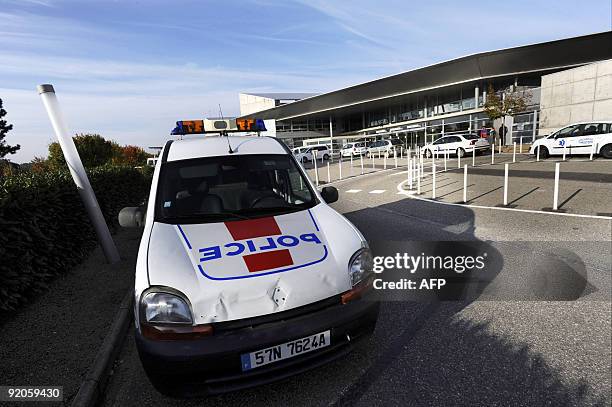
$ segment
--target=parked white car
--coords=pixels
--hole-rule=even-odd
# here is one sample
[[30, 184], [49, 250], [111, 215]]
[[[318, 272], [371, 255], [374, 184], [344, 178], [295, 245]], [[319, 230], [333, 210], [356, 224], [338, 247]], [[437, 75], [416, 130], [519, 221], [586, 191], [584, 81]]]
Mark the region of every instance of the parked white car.
[[565, 149], [566, 155], [588, 155], [592, 153], [601, 155], [606, 158], [612, 158], [612, 121], [601, 121], [597, 122], [585, 122], [577, 123], [567, 126], [548, 136], [537, 140], [533, 143], [530, 149], [530, 154], [536, 155], [539, 148], [539, 156], [544, 159], [552, 155], [562, 155]]
[[367, 156], [369, 157], [372, 155], [376, 157], [380, 154], [382, 156], [391, 157], [397, 154], [398, 156], [400, 153], [400, 149], [404, 143], [398, 139], [387, 139], [385, 140], [381, 140], [371, 143], [367, 149]]
[[343, 146], [341, 151], [342, 157], [359, 156], [364, 155], [367, 151], [367, 147], [365, 142], [350, 142]]
[[432, 143], [426, 144], [422, 150], [426, 157], [430, 157], [437, 152], [440, 157], [445, 154], [463, 157], [468, 153], [475, 151], [476, 155], [491, 148], [488, 140], [476, 134], [457, 134], [455, 135], [450, 135], [439, 138]]
[[298, 162], [303, 163], [307, 162], [311, 162], [313, 158], [312, 153], [310, 148], [306, 147], [298, 147], [300, 148], [296, 148], [292, 149], [292, 152]]

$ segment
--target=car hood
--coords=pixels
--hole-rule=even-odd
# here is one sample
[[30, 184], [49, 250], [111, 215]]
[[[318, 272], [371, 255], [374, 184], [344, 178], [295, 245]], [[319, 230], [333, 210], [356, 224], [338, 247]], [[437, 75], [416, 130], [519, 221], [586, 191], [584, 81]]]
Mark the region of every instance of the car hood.
[[339, 294], [351, 288], [348, 272], [348, 263], [352, 255], [361, 248], [363, 238], [347, 220], [324, 203], [310, 209], [283, 215], [216, 223], [175, 225], [156, 222], [153, 226], [148, 249], [148, 273], [150, 285], [171, 287], [181, 292], [190, 300], [195, 324], [227, 321], [269, 314], [301, 306]]

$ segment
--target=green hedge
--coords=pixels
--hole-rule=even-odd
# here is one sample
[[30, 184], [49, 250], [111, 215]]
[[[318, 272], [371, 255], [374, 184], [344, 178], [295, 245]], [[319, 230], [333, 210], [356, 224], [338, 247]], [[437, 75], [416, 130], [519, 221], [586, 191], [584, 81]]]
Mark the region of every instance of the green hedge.
[[[11, 310], [35, 293], [45, 290], [50, 279], [65, 272], [83, 260], [96, 245], [96, 237], [70, 173], [66, 170], [41, 173], [26, 172], [0, 179], [0, 310]], [[106, 166], [88, 170], [89, 178], [104, 216], [113, 231], [118, 227], [117, 214], [123, 206], [136, 206], [143, 202], [149, 191], [151, 175], [149, 167], [141, 170], [128, 167]]]

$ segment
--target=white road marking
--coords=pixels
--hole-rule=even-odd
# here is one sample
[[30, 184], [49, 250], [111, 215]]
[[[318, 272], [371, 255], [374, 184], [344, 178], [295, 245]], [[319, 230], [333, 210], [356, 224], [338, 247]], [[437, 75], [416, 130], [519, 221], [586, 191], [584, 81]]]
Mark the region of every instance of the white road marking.
[[612, 217], [597, 215], [574, 214], [557, 212], [550, 212], [534, 210], [502, 207], [493, 207], [480, 205], [464, 204], [436, 201], [412, 195], [407, 191], [402, 188], [402, 185], [408, 181], [402, 181], [397, 186], [398, 194], [409, 196], [413, 199], [444, 205], [468, 207], [472, 208], [497, 210], [506, 211], [512, 211], [548, 215], [564, 216], [573, 217], [584, 218], [599, 219], [612, 220]]
[[368, 193], [372, 194], [381, 194], [385, 192], [387, 190], [373, 190]]
[[357, 193], [363, 191], [360, 189], [351, 189], [344, 192], [348, 193]]

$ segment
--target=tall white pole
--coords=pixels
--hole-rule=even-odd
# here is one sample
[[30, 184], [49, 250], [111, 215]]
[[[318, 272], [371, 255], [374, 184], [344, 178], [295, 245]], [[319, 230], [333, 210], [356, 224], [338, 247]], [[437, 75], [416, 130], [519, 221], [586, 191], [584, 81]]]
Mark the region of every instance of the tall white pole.
[[398, 164], [398, 159], [396, 154], [394, 154], [394, 161], [395, 167], [397, 170]]
[[447, 156], [448, 154], [446, 150], [444, 153], [444, 171], [447, 171]]
[[407, 173], [409, 188], [411, 191], [413, 187], [413, 166], [412, 161], [410, 157], [408, 157], [408, 162]]
[[318, 188], [319, 184], [319, 180], [317, 162], [317, 150], [313, 150], [312, 152], [313, 154], [313, 158], [315, 174], [316, 185]]
[[459, 151], [457, 151], [457, 168], [461, 168], [461, 157]]
[[463, 197], [463, 202], [466, 203], [467, 201], [467, 182], [468, 166], [466, 163], [464, 166], [464, 178]]
[[417, 177], [417, 194], [421, 195], [421, 168], [417, 161], [416, 165]]
[[522, 136], [520, 136], [519, 141], [519, 154], [522, 154]]
[[434, 164], [432, 164], [432, 199], [435, 199], [436, 197], [436, 165]]
[[540, 152], [541, 146], [537, 146], [536, 149], [537, 150], [536, 153], [536, 161], [539, 162], [540, 160]]
[[38, 85], [38, 91], [48, 114], [71, 174], [97, 236], [106, 258], [109, 263], [113, 264], [120, 261], [120, 257], [102, 213], [73, 140], [68, 133], [53, 86], [49, 84]]
[[507, 163], [505, 163], [504, 182], [504, 197], [503, 195], [504, 206], [507, 206], [508, 202], [508, 180], [509, 164]]
[[559, 180], [560, 164], [561, 163], [557, 162], [555, 168], [554, 190], [553, 203], [553, 210], [557, 210], [558, 208], [558, 204], [559, 184]]

